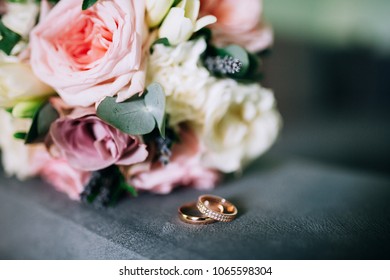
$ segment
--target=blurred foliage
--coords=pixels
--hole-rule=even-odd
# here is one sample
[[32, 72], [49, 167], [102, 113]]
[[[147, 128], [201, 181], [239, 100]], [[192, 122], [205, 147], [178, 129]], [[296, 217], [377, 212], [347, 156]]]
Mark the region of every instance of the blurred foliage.
[[264, 0], [264, 7], [265, 18], [272, 24], [278, 37], [312, 42], [331, 47], [351, 47], [355, 46], [364, 47], [368, 47], [378, 51], [390, 53], [390, 0], [330, 0], [324, 1], [302, 0], [272, 0]]

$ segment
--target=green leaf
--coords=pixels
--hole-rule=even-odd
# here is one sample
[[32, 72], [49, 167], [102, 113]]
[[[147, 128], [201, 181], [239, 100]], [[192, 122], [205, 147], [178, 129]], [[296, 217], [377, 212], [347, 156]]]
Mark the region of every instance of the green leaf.
[[[53, 4], [57, 4], [60, 0], [48, 0], [49, 2]], [[43, 2], [41, 0], [37, 0], [39, 2]]]
[[136, 189], [132, 186], [128, 184], [123, 180], [120, 185], [120, 188], [131, 194], [133, 197], [137, 197], [138, 195], [138, 193]]
[[98, 0], [84, 0], [82, 4], [82, 10], [86, 10], [94, 5]]
[[205, 38], [204, 39], [207, 43], [211, 40], [212, 36], [212, 31], [208, 28], [204, 27], [206, 28], [203, 28], [194, 33], [191, 37], [190, 40], [195, 40], [200, 38], [201, 37]]
[[182, 1], [180, 0], [175, 0], [172, 6], [174, 7], [180, 3]]
[[161, 44], [167, 47], [169, 47], [172, 45], [168, 42], [170, 41], [165, 37], [164, 38], [160, 38], [154, 41], [151, 46], [150, 49], [150, 53], [153, 53], [154, 47], [155, 45], [160, 44]]
[[10, 108], [5, 108], [4, 110], [9, 113], [12, 114], [13, 108], [12, 107]]
[[128, 134], [133, 135], [141, 135], [149, 133], [153, 130], [155, 126], [155, 122], [154, 118], [147, 110], [143, 99], [137, 99], [133, 98], [121, 103], [117, 103], [115, 97], [106, 97], [100, 104], [97, 109], [97, 116], [106, 122], [118, 129]]
[[25, 140], [27, 136], [27, 133], [25, 132], [17, 132], [13, 134], [13, 137], [16, 139]]
[[246, 79], [260, 81], [263, 76], [260, 70], [261, 60], [259, 56], [252, 53], [249, 53], [250, 66], [249, 66], [246, 77], [245, 77]]
[[43, 141], [49, 131], [51, 125], [55, 120], [59, 118], [58, 112], [53, 108], [49, 102], [47, 102], [35, 113], [32, 124], [28, 133], [26, 137], [25, 143], [28, 144], [38, 143]]
[[165, 94], [160, 84], [152, 83], [141, 97], [135, 96], [121, 103], [117, 103], [115, 97], [106, 97], [100, 104], [97, 109], [97, 116], [116, 128], [130, 135], [144, 135], [150, 133], [157, 126], [162, 136], [165, 136], [164, 122], [165, 102]]
[[3, 24], [1, 20], [0, 21], [0, 50], [1, 50], [8, 55], [10, 55], [15, 45], [21, 40], [21, 36], [8, 28]]

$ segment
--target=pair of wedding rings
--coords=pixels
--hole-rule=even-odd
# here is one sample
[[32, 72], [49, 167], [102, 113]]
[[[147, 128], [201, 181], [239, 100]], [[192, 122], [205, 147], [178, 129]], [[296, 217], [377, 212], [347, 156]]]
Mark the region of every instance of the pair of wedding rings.
[[207, 224], [219, 221], [222, 222], [229, 222], [233, 220], [237, 215], [238, 211], [234, 204], [221, 197], [216, 196], [212, 195], [203, 195], [199, 197], [197, 202], [193, 202], [182, 205], [178, 210], [179, 218], [183, 221], [187, 223], [194, 224]]

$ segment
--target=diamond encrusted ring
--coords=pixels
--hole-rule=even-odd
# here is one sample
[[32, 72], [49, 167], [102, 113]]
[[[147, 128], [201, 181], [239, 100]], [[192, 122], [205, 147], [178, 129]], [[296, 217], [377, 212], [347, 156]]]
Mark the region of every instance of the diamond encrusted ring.
[[212, 195], [203, 195], [198, 198], [197, 207], [200, 212], [206, 216], [215, 220], [223, 222], [229, 222], [233, 220], [237, 215], [238, 211], [234, 204], [221, 197], [216, 196]]

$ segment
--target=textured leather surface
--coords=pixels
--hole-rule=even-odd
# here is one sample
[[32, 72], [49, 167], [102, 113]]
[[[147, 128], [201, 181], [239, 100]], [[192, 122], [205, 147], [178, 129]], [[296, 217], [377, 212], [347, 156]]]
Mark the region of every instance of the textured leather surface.
[[187, 189], [179, 190], [168, 196], [141, 194], [138, 198], [125, 200], [115, 208], [98, 210], [72, 202], [37, 179], [23, 184], [0, 175], [0, 257], [22, 259], [215, 259], [390, 259], [390, 178], [384, 175], [378, 176], [297, 159], [286, 160], [268, 156], [249, 168], [241, 179], [231, 178], [212, 193], [225, 197], [235, 203], [239, 210], [239, 217], [231, 223], [219, 223], [202, 226], [184, 224], [177, 218], [177, 209], [181, 204], [196, 199], [202, 192]]

